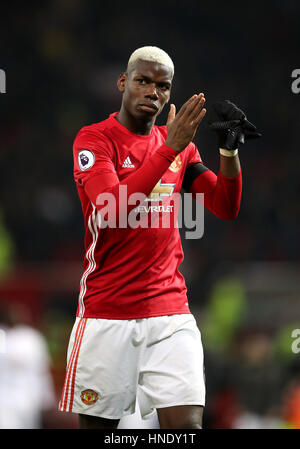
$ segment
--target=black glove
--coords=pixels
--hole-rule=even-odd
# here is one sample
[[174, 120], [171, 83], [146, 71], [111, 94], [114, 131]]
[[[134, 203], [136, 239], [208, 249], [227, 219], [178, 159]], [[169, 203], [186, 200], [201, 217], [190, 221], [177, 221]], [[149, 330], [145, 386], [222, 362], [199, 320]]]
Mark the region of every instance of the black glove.
[[213, 110], [212, 111], [209, 118], [209, 128], [217, 133], [219, 143], [219, 147], [229, 150], [233, 150], [238, 148], [239, 144], [244, 144], [245, 140], [261, 137], [261, 134], [256, 131], [256, 127], [250, 122], [248, 121], [246, 116], [242, 110], [238, 108], [235, 104], [228, 100], [223, 100], [212, 105]]

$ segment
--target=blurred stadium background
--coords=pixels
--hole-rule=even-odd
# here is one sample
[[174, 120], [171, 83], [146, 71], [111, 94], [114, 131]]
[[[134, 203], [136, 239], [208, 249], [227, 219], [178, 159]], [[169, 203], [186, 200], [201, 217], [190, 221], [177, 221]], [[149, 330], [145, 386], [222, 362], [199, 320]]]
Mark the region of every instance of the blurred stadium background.
[[[13, 426], [14, 414], [28, 414], [34, 409], [33, 423], [18, 425], [48, 428], [74, 428], [77, 424], [75, 416], [56, 411], [64, 379], [66, 348], [77, 305], [77, 296], [83, 258], [83, 218], [72, 175], [72, 144], [75, 134], [83, 125], [103, 120], [109, 113], [119, 110], [120, 100], [115, 81], [125, 67], [129, 54], [141, 45], [156, 45], [166, 50], [175, 61], [175, 78], [172, 100], [178, 107], [194, 92], [205, 92], [208, 110], [213, 101], [227, 98], [238, 104], [264, 135], [262, 139], [246, 145], [240, 151], [244, 184], [242, 204], [239, 216], [235, 222], [222, 222], [206, 211], [203, 239], [183, 241], [185, 256], [182, 269], [187, 281], [191, 308], [198, 321], [205, 349], [207, 396], [204, 423], [205, 428], [300, 428], [300, 354], [292, 351], [292, 329], [300, 329], [299, 221], [300, 217], [299, 136], [300, 96], [291, 92], [291, 71], [299, 67], [299, 2], [265, 1], [255, 8], [253, 2], [172, 2], [128, 3], [73, 0], [58, 0], [50, 2], [1, 3], [0, 68], [6, 71], [8, 93], [0, 95], [1, 111], [0, 134], [1, 159], [0, 218], [0, 328], [7, 331], [7, 346], [15, 349], [0, 352], [0, 427]], [[218, 171], [218, 155], [215, 138], [204, 123], [199, 130], [195, 140], [203, 160], [214, 171]], [[167, 116], [164, 112], [157, 124], [164, 124]], [[9, 334], [8, 323], [14, 326], [15, 333]]]

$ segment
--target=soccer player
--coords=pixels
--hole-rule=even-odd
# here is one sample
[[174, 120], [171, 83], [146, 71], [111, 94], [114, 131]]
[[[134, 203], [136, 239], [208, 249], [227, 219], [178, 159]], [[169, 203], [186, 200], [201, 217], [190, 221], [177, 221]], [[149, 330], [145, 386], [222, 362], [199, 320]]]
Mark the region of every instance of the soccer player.
[[[178, 268], [183, 258], [179, 232], [176, 226], [160, 227], [163, 214], [175, 214], [175, 208], [160, 209], [156, 226], [124, 226], [124, 218], [135, 212], [136, 202], [130, 201], [134, 193], [144, 194], [147, 204], [169, 205], [173, 195], [183, 188], [194, 195], [204, 193], [204, 205], [221, 219], [235, 219], [240, 207], [242, 181], [237, 146], [247, 138], [256, 137], [255, 128], [246, 118], [244, 113], [228, 100], [214, 105], [211, 128], [218, 133], [220, 152], [220, 170], [217, 176], [203, 164], [193, 140], [197, 129], [206, 113], [204, 93], [192, 95], [176, 114], [175, 105], [171, 104], [166, 126], [155, 126], [156, 118], [170, 99], [174, 66], [169, 54], [156, 47], [142, 47], [133, 52], [129, 59], [127, 69], [118, 79], [117, 86], [122, 95], [121, 109], [102, 122], [83, 127], [76, 136], [73, 147], [75, 180], [82, 206], [86, 228], [84, 270], [81, 280], [76, 320], [71, 334], [68, 351], [66, 377], [59, 408], [63, 411], [79, 413], [79, 428], [117, 428], [120, 418], [134, 412], [137, 397], [143, 419], [157, 411], [160, 427], [172, 429], [201, 429], [205, 396], [205, 386], [203, 370], [203, 353], [200, 333], [188, 304], [185, 281]], [[102, 226], [113, 209], [116, 226]], [[150, 209], [144, 208], [144, 215], [150, 214]]]

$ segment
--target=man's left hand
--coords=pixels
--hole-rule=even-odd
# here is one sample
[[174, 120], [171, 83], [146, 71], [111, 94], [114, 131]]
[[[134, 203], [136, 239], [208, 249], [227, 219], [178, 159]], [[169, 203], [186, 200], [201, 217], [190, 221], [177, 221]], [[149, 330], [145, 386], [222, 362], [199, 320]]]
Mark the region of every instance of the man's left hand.
[[261, 134], [257, 132], [255, 125], [248, 121], [245, 113], [229, 100], [223, 100], [212, 105], [213, 110], [212, 111], [209, 118], [209, 128], [217, 133], [219, 143], [219, 147], [228, 150], [236, 150], [240, 144], [244, 144], [246, 140], [261, 137]]

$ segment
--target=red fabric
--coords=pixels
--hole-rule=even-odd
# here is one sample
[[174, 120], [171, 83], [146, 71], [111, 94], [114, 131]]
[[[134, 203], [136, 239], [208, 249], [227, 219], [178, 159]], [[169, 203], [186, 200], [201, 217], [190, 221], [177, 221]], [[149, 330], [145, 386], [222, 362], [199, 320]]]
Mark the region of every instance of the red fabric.
[[[73, 145], [74, 161], [74, 175], [83, 211], [86, 231], [85, 244], [84, 272], [81, 280], [77, 316], [88, 318], [130, 319], [181, 313], [190, 313], [186, 292], [185, 280], [179, 270], [183, 255], [179, 231], [174, 225], [167, 228], [160, 227], [164, 212], [158, 212], [158, 228], [99, 228], [98, 223], [97, 197], [102, 191], [115, 192], [119, 185], [127, 185], [128, 194], [139, 191], [146, 194], [158, 195], [157, 201], [149, 200], [146, 205], [170, 206], [174, 193], [180, 193], [185, 170], [188, 165], [201, 161], [197, 148], [191, 142], [177, 158], [175, 151], [165, 146], [166, 135], [166, 127], [154, 126], [151, 134], [142, 136], [131, 133], [116, 120], [116, 113], [102, 122], [85, 127], [78, 134]], [[88, 151], [89, 161], [84, 167], [80, 166], [80, 155], [84, 149]], [[168, 193], [158, 194], [152, 190], [159, 182], [159, 190], [166, 189]], [[169, 220], [174, 223], [174, 207]]]
[[[150, 135], [138, 135], [130, 132], [115, 119], [117, 112], [102, 122], [82, 128], [75, 139], [73, 148], [74, 160], [74, 176], [82, 206], [86, 231], [85, 244], [84, 272], [81, 280], [77, 316], [88, 318], [131, 319], [190, 312], [187, 298], [185, 281], [179, 269], [183, 256], [179, 229], [171, 223], [176, 223], [176, 209], [171, 207], [174, 196], [180, 193], [186, 168], [190, 165], [202, 161], [194, 144], [189, 144], [180, 155], [164, 144], [167, 136], [166, 127], [154, 126]], [[195, 180], [192, 186], [192, 192], [205, 192], [205, 206], [222, 218], [233, 218], [238, 208], [240, 199], [241, 175], [236, 178], [228, 178], [206, 171]], [[127, 200], [130, 195], [137, 192], [144, 193], [148, 198], [143, 219], [149, 223], [153, 215], [148, 208], [159, 206], [164, 209], [157, 213], [155, 227], [100, 227], [99, 223], [103, 223], [105, 206], [97, 205], [99, 193], [111, 193], [116, 201], [117, 217], [126, 205], [128, 214], [137, 204], [127, 206]], [[119, 199], [119, 188], [127, 185], [127, 196]], [[162, 227], [163, 218], [170, 216], [171, 227]]]
[[59, 410], [64, 411], [72, 411], [73, 405], [75, 384], [75, 380], [78, 360], [78, 358], [86, 325], [86, 319], [81, 319], [78, 323], [76, 331], [75, 338], [71, 354], [68, 362], [64, 385], [62, 394], [59, 406]]
[[135, 204], [131, 205], [128, 204], [128, 200], [131, 195], [137, 192], [143, 193], [146, 197], [150, 194], [153, 188], [173, 161], [177, 155], [176, 151], [162, 144], [140, 168], [129, 175], [122, 181], [120, 181], [116, 173], [108, 170], [102, 170], [100, 174], [96, 175], [87, 181], [85, 185], [85, 191], [89, 197], [99, 210], [103, 209], [99, 203], [98, 195], [104, 192], [113, 194], [116, 201], [116, 219], [118, 219], [119, 213], [119, 186], [127, 186], [127, 196], [122, 201], [121, 206], [126, 206], [127, 212], [128, 212], [137, 206]]
[[222, 219], [233, 219], [237, 217], [240, 208], [242, 188], [242, 177], [241, 170], [236, 177], [225, 177], [220, 171], [217, 176], [212, 171], [208, 170], [198, 176], [194, 181], [189, 191], [195, 196], [198, 193], [204, 193], [204, 206], [207, 208], [217, 216]]

